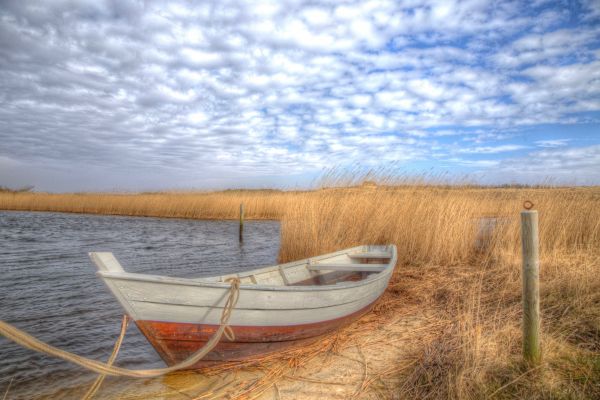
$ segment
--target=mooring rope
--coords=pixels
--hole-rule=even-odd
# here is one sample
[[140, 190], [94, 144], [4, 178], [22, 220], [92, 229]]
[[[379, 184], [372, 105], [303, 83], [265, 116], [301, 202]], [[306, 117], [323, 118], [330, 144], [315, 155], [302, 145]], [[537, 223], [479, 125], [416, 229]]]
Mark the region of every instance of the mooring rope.
[[43, 342], [23, 331], [5, 322], [0, 320], [0, 334], [20, 345], [29, 349], [65, 360], [102, 375], [147, 378], [155, 377], [190, 367], [199, 361], [217, 345], [224, 334], [232, 341], [235, 336], [228, 324], [232, 312], [238, 301], [240, 282], [238, 278], [227, 279], [231, 284], [228, 297], [221, 316], [219, 328], [205, 344], [202, 348], [198, 350], [187, 359], [175, 365], [165, 368], [141, 370], [132, 370], [114, 366], [110, 363], [106, 363], [80, 356], [60, 349]]
[[[129, 322], [129, 317], [125, 314], [122, 319], [120, 333], [118, 338], [114, 345], [113, 350], [107, 362], [108, 365], [112, 365], [116, 359], [126, 332]], [[101, 386], [103, 382], [107, 375], [101, 374], [97, 378], [82, 398], [82, 400], [91, 400], [97, 392]]]

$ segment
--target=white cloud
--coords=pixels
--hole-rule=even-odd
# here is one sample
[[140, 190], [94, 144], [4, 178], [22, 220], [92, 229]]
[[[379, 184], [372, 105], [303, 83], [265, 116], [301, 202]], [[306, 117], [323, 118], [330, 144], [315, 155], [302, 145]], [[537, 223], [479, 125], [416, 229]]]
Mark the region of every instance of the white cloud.
[[592, 146], [542, 150], [533, 152], [522, 158], [514, 158], [503, 160], [492, 170], [487, 173], [487, 179], [492, 180], [497, 179], [501, 176], [510, 176], [515, 181], [534, 183], [544, 180], [558, 184], [598, 184], [598, 171], [600, 171], [600, 144]]
[[484, 168], [490, 167], [494, 167], [500, 164], [500, 160], [468, 160], [457, 157], [453, 157], [445, 160], [443, 160], [451, 163], [469, 167]]
[[586, 53], [586, 46], [592, 44], [600, 32], [597, 30], [589, 30], [583, 31], [571, 29], [562, 29], [551, 32], [530, 34], [523, 36], [511, 43], [509, 47], [495, 55], [494, 58], [501, 66], [510, 67], [517, 67], [530, 64], [554, 62], [565, 56], [571, 57], [575, 56], [580, 57]]
[[181, 54], [186, 61], [191, 65], [195, 67], [202, 67], [206, 68], [224, 66], [224, 61], [221, 55], [217, 53], [213, 53], [197, 49], [187, 47], [181, 48]]
[[570, 139], [555, 139], [551, 140], [539, 140], [535, 142], [537, 146], [545, 148], [554, 148], [567, 146]]
[[188, 120], [193, 124], [201, 124], [209, 120], [209, 116], [205, 114], [207, 113], [201, 112], [195, 112], [188, 115]]
[[468, 148], [464, 148], [457, 151], [460, 153], [475, 154], [494, 154], [506, 152], [510, 152], [526, 148], [527, 146], [506, 144], [507, 145], [487, 146], [480, 146]]
[[316, 7], [307, 7], [302, 11], [302, 15], [307, 23], [313, 26], [322, 27], [331, 23], [331, 15], [330, 11], [322, 8]]
[[[519, 136], [519, 127], [539, 124], [597, 122], [600, 105], [600, 54], [597, 47], [598, 28], [584, 15], [577, 27], [559, 25], [564, 18], [559, 7], [540, 13], [538, 9], [553, 7], [515, 2], [384, 0], [310, 3], [267, 1], [150, 2], [142, 6], [127, 2], [93, 2], [89, 4], [8, 2], [0, 11], [0, 155], [31, 164], [116, 166], [125, 170], [154, 168], [187, 171], [241, 171], [245, 174], [285, 175], [358, 160], [446, 160], [457, 154], [505, 157], [528, 146], [550, 148], [575, 141], [539, 140], [519, 145], [502, 142]], [[493, 160], [461, 160], [461, 165], [474, 167], [497, 162]], [[455, 138], [457, 144], [447, 144], [442, 138]], [[586, 2], [589, 13], [598, 7]]]

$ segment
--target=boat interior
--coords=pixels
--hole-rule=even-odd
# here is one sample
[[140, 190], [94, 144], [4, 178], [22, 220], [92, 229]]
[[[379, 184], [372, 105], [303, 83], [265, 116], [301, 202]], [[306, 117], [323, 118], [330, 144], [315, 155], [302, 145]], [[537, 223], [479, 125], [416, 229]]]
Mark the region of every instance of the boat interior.
[[284, 264], [210, 278], [200, 278], [204, 280], [223, 282], [230, 278], [235, 277], [239, 278], [242, 284], [249, 285], [253, 284], [283, 286], [309, 286], [334, 285], [338, 283], [363, 280], [372, 275], [379, 273], [388, 267], [394, 258], [394, 249], [390, 246], [360, 246], [360, 247]]
[[[352, 281], [360, 281], [393, 266], [396, 260], [396, 248], [392, 245], [388, 246], [371, 245], [367, 246], [360, 246], [311, 258], [273, 266], [264, 267], [237, 273], [211, 277], [206, 277], [191, 279], [200, 282], [225, 282], [228, 278], [238, 277], [243, 285], [296, 286], [310, 286], [333, 285], [340, 283]], [[126, 273], [112, 253], [108, 252], [94, 252], [89, 255], [97, 266], [100, 272], [134, 275]]]

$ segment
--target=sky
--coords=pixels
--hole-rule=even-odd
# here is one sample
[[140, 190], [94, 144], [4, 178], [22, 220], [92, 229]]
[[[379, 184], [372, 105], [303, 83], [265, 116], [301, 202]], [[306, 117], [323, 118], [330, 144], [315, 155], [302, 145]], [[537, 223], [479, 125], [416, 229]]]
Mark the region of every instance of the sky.
[[42, 191], [205, 189], [274, 187], [285, 188], [307, 187], [328, 168], [381, 168], [400, 174], [444, 173], [488, 184], [517, 183], [600, 184], [600, 1], [421, 1], [155, 1], [0, 1], [0, 186], [17, 187], [31, 185]]

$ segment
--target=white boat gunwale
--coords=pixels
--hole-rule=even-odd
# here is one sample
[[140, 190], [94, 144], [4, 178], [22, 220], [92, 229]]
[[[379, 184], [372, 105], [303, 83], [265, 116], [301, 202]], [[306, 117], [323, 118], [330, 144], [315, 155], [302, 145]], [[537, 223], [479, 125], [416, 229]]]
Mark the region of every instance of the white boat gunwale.
[[[267, 310], [282, 311], [290, 311], [297, 310], [297, 308], [278, 308], [274, 309], [270, 308], [246, 307], [242, 310], [247, 311], [263, 311]], [[335, 306], [341, 306], [361, 302], [372, 297], [371, 295], [366, 295], [359, 297], [357, 297], [352, 300], [341, 302], [336, 303]], [[304, 305], [302, 308], [308, 310], [312, 310], [327, 309], [333, 307], [330, 305], [319, 306], [313, 307]], [[197, 308], [198, 306], [193, 304], [175, 303], [168, 303], [172, 306], [177, 306]], [[137, 300], [132, 301], [138, 303], [145, 303], [162, 304], [164, 303], [148, 300], [143, 301]], [[225, 307], [219, 304], [214, 305], [210, 308], [222, 309]]]
[[[376, 267], [387, 266], [382, 270], [374, 270], [372, 274], [358, 281], [346, 281], [323, 285], [279, 285], [254, 283], [248, 284], [244, 283], [240, 285], [240, 290], [281, 291], [310, 292], [340, 290], [361, 286], [387, 277], [393, 270], [397, 261], [397, 250], [395, 245], [385, 247], [390, 250], [390, 258], [388, 263], [363, 264]], [[231, 283], [208, 280], [216, 277], [194, 278], [183, 278], [141, 273], [132, 273], [124, 271], [116, 271], [100, 270], [95, 273], [100, 277], [121, 280], [160, 283], [198, 287], [223, 288], [229, 288]], [[369, 246], [358, 246], [336, 252], [282, 264], [274, 265], [233, 274], [223, 275], [242, 278], [263, 272], [274, 271], [300, 265], [308, 264], [318, 265], [322, 270], [326, 270], [326, 263], [316, 264], [314, 263], [342, 255], [347, 255], [351, 258], [352, 252], [362, 251], [366, 254], [370, 252], [364, 248]], [[93, 260], [95, 253], [89, 253]]]

